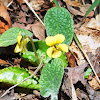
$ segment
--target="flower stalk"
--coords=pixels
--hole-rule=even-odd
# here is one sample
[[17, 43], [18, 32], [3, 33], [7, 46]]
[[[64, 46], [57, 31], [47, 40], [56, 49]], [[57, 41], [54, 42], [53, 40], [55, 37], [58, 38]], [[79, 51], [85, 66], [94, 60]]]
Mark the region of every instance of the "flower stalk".
[[34, 41], [32, 41], [31, 37], [28, 36], [29, 39], [32, 45], [32, 48], [35, 54], [35, 56], [37, 60], [36, 59], [37, 63], [38, 64], [39, 64], [39, 60], [38, 55], [36, 51], [36, 47], [35, 46]]

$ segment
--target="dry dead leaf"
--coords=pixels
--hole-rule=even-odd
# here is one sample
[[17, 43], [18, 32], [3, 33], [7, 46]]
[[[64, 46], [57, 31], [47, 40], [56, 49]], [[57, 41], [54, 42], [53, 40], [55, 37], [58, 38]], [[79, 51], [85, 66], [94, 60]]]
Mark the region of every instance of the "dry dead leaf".
[[75, 84], [79, 81], [80, 81], [84, 84], [86, 84], [86, 80], [84, 78], [84, 70], [87, 66], [87, 63], [83, 63], [85, 64], [82, 64], [78, 66], [71, 68], [69, 67], [65, 68], [68, 69], [68, 73], [67, 73], [70, 79], [72, 76], [72, 80], [73, 84]]
[[70, 79], [71, 83], [72, 91], [72, 100], [77, 100], [77, 96], [76, 93], [75, 88], [72, 82], [72, 79]]
[[16, 23], [12, 24], [12, 27], [19, 27], [23, 29], [25, 29], [25, 25], [23, 24], [22, 24], [15, 22]]
[[40, 10], [42, 5], [43, 5], [44, 1], [45, 0], [31, 0], [29, 3], [31, 7], [35, 10]]
[[11, 21], [8, 13], [6, 7], [1, 0], [0, 1], [0, 33], [3, 33], [4, 32], [11, 27]]
[[81, 4], [79, 2], [75, 1], [68, 0], [64, 0], [63, 1], [67, 3], [65, 4], [68, 4], [72, 6], [77, 7], [81, 6]]
[[26, 17], [26, 13], [22, 11], [19, 12], [18, 21], [16, 22], [23, 23], [27, 24]]
[[86, 94], [82, 89], [81, 91], [78, 87], [76, 90], [77, 98], [78, 96], [79, 100], [90, 100], [89, 96], [88, 98], [88, 94]]
[[[90, 5], [89, 4], [83, 5], [79, 7], [80, 10], [74, 8], [67, 4], [66, 4], [68, 9], [71, 13], [75, 15], [79, 15], [84, 16], [88, 9], [89, 9]], [[92, 17], [94, 14], [94, 12], [92, 11], [86, 16], [88, 17]], [[89, 6], [88, 7], [88, 5], [89, 5]]]
[[85, 60], [81, 52], [80, 51], [80, 50], [77, 45], [76, 45], [74, 41], [73, 41], [70, 47], [69, 47], [71, 52], [75, 58], [77, 62], [78, 65], [82, 64], [86, 61]]
[[65, 54], [67, 54], [68, 63], [69, 63], [71, 67], [75, 67], [75, 65], [76, 65], [74, 56], [69, 52]]
[[88, 82], [93, 89], [96, 90], [100, 89], [100, 85], [97, 80], [96, 77], [93, 77], [90, 81], [90, 77]]
[[8, 65], [12, 66], [12, 64], [10, 64], [10, 63], [5, 61], [1, 59], [0, 60], [0, 65]]
[[94, 18], [92, 18], [89, 22], [86, 27], [93, 29], [98, 30], [100, 31], [100, 23]]
[[6, 6], [13, 0], [1, 0], [4, 4]]
[[45, 40], [45, 27], [39, 22], [37, 23], [32, 25], [32, 29], [33, 33], [35, 36], [36, 37], [40, 40]]
[[[21, 4], [26, 2], [23, 0], [16, 0]], [[27, 0], [28, 2], [30, 1], [28, 0]]]
[[74, 27], [74, 32], [79, 40], [85, 52], [92, 52], [95, 56], [95, 53], [96, 49], [100, 47], [100, 31], [92, 29], [86, 27], [88, 22], [86, 23], [85, 21], [85, 23], [78, 25], [75, 29]]
[[73, 85], [71, 78], [69, 80], [69, 77], [67, 75], [66, 70], [65, 70], [63, 82], [62, 88], [61, 88], [64, 92], [65, 93], [71, 98], [73, 99], [71, 100], [77, 100], [77, 98], [74, 86]]
[[91, 62], [94, 67], [95, 72], [97, 73], [98, 77], [100, 77], [100, 49], [99, 47], [96, 51], [96, 54], [94, 55], [90, 52], [87, 53], [88, 56]]
[[63, 84], [61, 89], [65, 92], [63, 93], [66, 93], [71, 99], [72, 97], [72, 91], [71, 86], [71, 82], [68, 76], [67, 75], [66, 71], [64, 74]]

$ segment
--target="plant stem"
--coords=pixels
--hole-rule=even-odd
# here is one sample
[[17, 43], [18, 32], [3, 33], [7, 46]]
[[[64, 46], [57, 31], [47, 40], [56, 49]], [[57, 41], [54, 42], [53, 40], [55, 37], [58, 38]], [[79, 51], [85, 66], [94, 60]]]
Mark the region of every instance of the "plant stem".
[[81, 43], [79, 41], [74, 32], [74, 38], [79, 47], [82, 49]]
[[55, 6], [60, 7], [58, 1], [59, 0], [53, 0], [53, 2], [57, 5]]
[[38, 65], [39, 61], [38, 55], [36, 51], [36, 47], [35, 46], [34, 41], [32, 41], [31, 37], [27, 37], [29, 38], [32, 45], [33, 50], [35, 54], [35, 57], [38, 59], [36, 60]]

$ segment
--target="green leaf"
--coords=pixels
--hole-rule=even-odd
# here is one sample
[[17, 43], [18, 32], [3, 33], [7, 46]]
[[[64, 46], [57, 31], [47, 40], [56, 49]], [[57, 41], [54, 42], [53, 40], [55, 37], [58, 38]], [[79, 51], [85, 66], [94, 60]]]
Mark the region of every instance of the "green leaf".
[[[43, 63], [48, 63], [52, 58], [49, 57], [46, 52], [49, 47], [49, 46], [46, 45], [45, 41], [38, 40], [40, 41], [34, 41], [35, 47], [36, 47], [36, 51], [38, 55], [39, 59], [41, 56], [44, 56]], [[34, 62], [36, 61], [35, 54], [33, 51], [31, 43], [29, 41], [28, 46], [28, 50], [30, 51], [25, 51], [22, 56], [23, 58], [29, 61], [34, 64], [36, 64]]]
[[28, 61], [33, 64], [36, 64], [34, 62], [36, 61], [35, 54], [35, 53], [30, 51], [26, 51], [22, 54], [22, 58], [26, 59]]
[[68, 61], [66, 56], [64, 52], [62, 52], [62, 55], [58, 58], [61, 58], [63, 60], [64, 66], [65, 67], [69, 66], [68, 65]]
[[53, 2], [57, 5], [55, 6], [60, 7], [58, 1], [59, 0], [53, 0]]
[[58, 100], [58, 96], [56, 95], [51, 95], [51, 100]]
[[46, 28], [47, 34], [48, 36], [52, 35], [53, 36], [57, 34], [63, 34], [65, 36], [65, 40], [64, 43], [68, 45], [70, 45], [72, 41], [73, 35], [74, 34], [73, 21], [71, 16], [67, 9], [60, 7], [54, 7], [49, 10], [48, 11], [45, 16], [44, 21], [45, 26]]
[[85, 71], [84, 75], [85, 73], [85, 78], [88, 78], [92, 71], [92, 70], [93, 69], [89, 68]]
[[97, 6], [100, 2], [100, 0], [95, 0], [94, 2], [90, 7], [84, 16], [85, 17]]
[[32, 34], [30, 31], [23, 29], [22, 29], [18, 27], [14, 27], [12, 28], [11, 28], [3, 33], [0, 37], [0, 47], [4, 47], [15, 44], [17, 41], [17, 37], [20, 31], [21, 31], [23, 35], [30, 36], [31, 38]]
[[[0, 82], [3, 82], [8, 83], [14, 85], [18, 83], [31, 75], [31, 74], [28, 70], [23, 68], [17, 67], [13, 66], [15, 67], [10, 67], [2, 69], [0, 72]], [[34, 78], [31, 78], [25, 81], [18, 85], [18, 86], [32, 89], [39, 89], [40, 88], [39, 84], [38, 80], [39, 81], [37, 77], [35, 75]]]
[[44, 66], [41, 73], [40, 82], [40, 92], [43, 97], [47, 97], [51, 95], [51, 97], [54, 96], [52, 97], [56, 97], [56, 96], [58, 93], [60, 87], [64, 72], [64, 66], [63, 61], [59, 58], [55, 58], [57, 59], [52, 60], [51, 64], [49, 63]]

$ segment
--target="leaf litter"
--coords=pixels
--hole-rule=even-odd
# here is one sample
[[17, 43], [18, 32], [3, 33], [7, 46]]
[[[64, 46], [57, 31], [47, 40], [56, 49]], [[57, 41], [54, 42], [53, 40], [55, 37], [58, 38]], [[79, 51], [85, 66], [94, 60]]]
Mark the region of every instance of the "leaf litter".
[[[80, 2], [73, 2], [70, 0], [63, 0], [64, 2], [61, 2], [62, 6], [67, 7], [68, 9], [71, 13], [75, 23], [74, 26], [74, 30], [85, 51], [86, 51], [89, 57], [89, 58], [94, 66], [95, 70], [99, 77], [100, 77], [100, 52], [99, 54], [100, 50], [99, 48], [100, 46], [100, 38], [99, 40], [100, 34], [99, 25], [92, 17], [94, 13], [93, 11], [89, 14], [87, 18], [84, 21], [83, 18], [80, 16], [84, 16], [84, 15], [90, 6], [90, 4], [82, 5], [82, 3]], [[78, 48], [75, 43], [72, 43], [71, 48], [73, 48], [74, 51], [71, 52], [72, 56], [70, 62], [72, 65], [68, 64], [70, 65], [64, 69], [68, 71], [68, 72], [65, 71], [64, 79], [63, 84], [61, 88], [61, 94], [64, 94], [64, 92], [66, 96], [63, 95], [61, 100], [66, 100], [64, 97], [68, 96], [70, 99], [68, 100], [71, 100], [73, 94], [71, 89], [72, 89], [70, 81], [70, 78], [72, 78], [72, 83], [74, 84], [76, 92], [76, 94], [79, 100], [83, 100], [81, 99], [84, 98], [84, 100], [99, 100], [100, 98], [98, 89], [100, 89], [100, 86], [95, 78], [92, 73], [91, 77], [90, 77], [87, 79], [84, 78], [84, 72], [86, 67], [89, 67], [82, 55], [80, 57], [80, 53], [81, 54], [77, 48]], [[19, 27], [25, 29], [27, 29], [33, 32], [33, 36], [41, 40], [44, 40], [45, 38], [45, 30], [43, 26], [40, 23], [35, 16], [29, 9], [25, 3], [24, 0], [19, 0], [17, 1], [21, 4], [12, 3], [10, 7], [15, 11], [8, 11], [10, 16], [11, 20], [5, 19], [5, 17], [1, 15], [0, 16], [4, 18], [8, 23], [10, 29], [11, 23], [12, 20], [12, 27]], [[44, 9], [47, 8], [52, 8], [50, 7], [55, 6], [54, 4], [43, 0], [40, 3], [39, 1], [41, 0], [35, 0], [35, 2], [32, 1], [29, 3], [33, 4], [33, 9], [38, 13], [40, 18], [43, 20], [45, 14], [47, 10]], [[44, 99], [40, 96], [38, 96], [33, 92], [23, 95], [16, 92], [20, 92], [17, 90], [18, 91], [13, 93], [15, 99], [21, 98], [20, 99], [24, 98], [26, 100], [30, 99], [31, 100], [39, 100]], [[2, 53], [0, 53], [0, 56], [2, 60], [4, 59], [4, 61], [1, 61], [3, 64], [6, 64], [6, 58], [8, 61], [8, 58], [13, 59], [9, 56], [7, 58], [3, 56], [2, 57]], [[3, 100], [10, 98], [9, 100], [11, 100], [10, 96], [10, 94], [8, 94], [8, 97], [5, 97]], [[14, 54], [13, 56], [16, 61], [19, 57], [16, 58]], [[16, 62], [15, 64], [20, 64], [20, 62]], [[44, 3], [45, 7], [43, 9], [43, 5]], [[19, 4], [21, 6], [21, 10], [19, 6]], [[12, 60], [11, 60], [11, 62], [15, 62]], [[5, 15], [7, 12], [4, 14], [2, 15]], [[65, 1], [66, 5], [64, 4]], [[50, 4], [50, 5], [47, 4], [51, 3]], [[68, 75], [68, 77], [65, 76]], [[82, 87], [82, 88], [80, 87], [81, 85]], [[76, 8], [78, 7], [79, 9]], [[1, 91], [0, 93], [1, 95]]]

